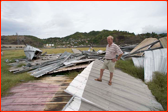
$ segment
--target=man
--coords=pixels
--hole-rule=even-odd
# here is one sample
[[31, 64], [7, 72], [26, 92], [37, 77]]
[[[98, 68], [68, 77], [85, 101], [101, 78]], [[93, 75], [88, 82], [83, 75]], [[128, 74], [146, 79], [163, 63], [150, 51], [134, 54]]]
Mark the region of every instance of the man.
[[[110, 79], [108, 83], [108, 85], [112, 85], [112, 80], [113, 74], [115, 67], [115, 65], [116, 61], [120, 59], [123, 54], [122, 50], [119, 48], [119, 46], [113, 43], [113, 36], [108, 36], [107, 39], [108, 45], [106, 47], [106, 51], [105, 58], [103, 66], [100, 70], [100, 77], [94, 80], [102, 82], [102, 78], [104, 70], [107, 69], [110, 71]], [[117, 59], [116, 56], [116, 55], [118, 55]]]

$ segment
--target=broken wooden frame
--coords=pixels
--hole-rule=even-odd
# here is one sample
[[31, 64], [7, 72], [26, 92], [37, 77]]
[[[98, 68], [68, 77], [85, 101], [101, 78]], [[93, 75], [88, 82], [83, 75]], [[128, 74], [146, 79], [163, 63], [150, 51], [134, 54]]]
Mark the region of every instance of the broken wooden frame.
[[[143, 56], [144, 53], [144, 51], [155, 50], [155, 49], [159, 49], [164, 47], [162, 47], [161, 42], [159, 40], [157, 41], [150, 43], [150, 44], [146, 45], [136, 50], [136, 51], [132, 52], [132, 53], [126, 54], [122, 56], [122, 58], [128, 58], [128, 57], [132, 57], [134, 54], [143, 53], [141, 56]], [[155, 44], [160, 43], [160, 47], [152, 48]], [[146, 50], [140, 50], [142, 49], [148, 47]], [[152, 48], [152, 49], [151, 48]]]

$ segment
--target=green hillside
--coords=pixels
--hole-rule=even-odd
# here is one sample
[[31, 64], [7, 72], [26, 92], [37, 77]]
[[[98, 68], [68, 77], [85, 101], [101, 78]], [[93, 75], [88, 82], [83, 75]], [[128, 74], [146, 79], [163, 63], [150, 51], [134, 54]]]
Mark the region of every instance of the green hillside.
[[19, 43], [16, 35], [5, 36], [1, 36], [1, 44], [24, 44], [21, 42], [23, 39], [26, 43], [35, 47], [41, 48], [45, 44], [54, 44], [56, 48], [57, 47], [62, 47], [81, 46], [91, 46], [89, 45], [96, 46], [100, 46], [98, 45], [104, 46], [107, 44], [107, 40], [106, 37], [110, 35], [112, 35], [114, 38], [114, 42], [119, 45], [123, 46], [127, 44], [135, 44], [139, 43], [146, 38], [152, 37], [156, 38], [160, 38], [168, 35], [166, 34], [168, 33], [157, 34], [153, 32], [151, 33], [147, 33], [135, 35], [134, 33], [131, 33], [127, 31], [112, 30], [114, 31], [107, 30], [103, 30], [101, 31], [91, 31], [87, 33], [85, 32], [77, 32], [75, 33], [62, 38], [58, 37], [50, 37], [46, 39], [40, 39], [37, 37], [29, 35], [20, 35], [18, 36], [20, 41], [19, 40]]
[[39, 48], [43, 47], [44, 41], [45, 40], [40, 39], [37, 37], [29, 35], [17, 35], [19, 36], [15, 35], [10, 35], [6, 36], [1, 36], [1, 44], [11, 44], [16, 45], [20, 44], [23, 45], [24, 43], [23, 44], [22, 40], [27, 44], [31, 45], [35, 47], [39, 47]]
[[106, 37], [110, 35], [112, 35], [114, 37], [114, 41], [115, 43], [120, 45], [123, 46], [127, 44], [135, 44], [139, 43], [146, 38], [152, 37], [157, 38], [163, 37], [167, 35], [167, 33], [160, 34], [152, 33], [147, 33], [135, 35], [136, 34], [125, 31], [114, 30], [112, 31], [107, 30], [103, 30], [101, 31], [92, 31], [87, 33], [85, 32], [77, 32], [71, 35], [65, 36], [67, 37], [60, 38], [56, 37], [52, 37], [47, 39], [45, 39], [45, 43], [51, 43], [56, 45], [57, 46], [79, 46], [98, 45], [105, 45], [107, 44], [107, 40]]

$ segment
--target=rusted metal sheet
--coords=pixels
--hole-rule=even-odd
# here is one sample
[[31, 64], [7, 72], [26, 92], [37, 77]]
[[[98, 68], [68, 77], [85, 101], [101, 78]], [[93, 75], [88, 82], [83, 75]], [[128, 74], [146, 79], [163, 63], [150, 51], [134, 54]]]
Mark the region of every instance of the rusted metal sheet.
[[167, 48], [167, 37], [164, 37], [159, 39], [163, 47], [163, 48]]
[[[145, 39], [138, 45], [129, 53], [131, 53], [135, 52], [137, 50], [142, 47], [150, 44], [159, 40], [155, 38], [147, 38]], [[145, 50], [150, 46], [148, 46], [142, 49], [140, 50]], [[154, 46], [157, 47], [161, 47], [159, 46]]]
[[146, 39], [145, 39], [138, 45], [128, 54], [125, 54], [122, 56], [123, 58], [135, 56], [143, 56], [144, 55], [144, 51], [148, 51], [162, 48], [162, 45], [161, 45], [159, 40], [155, 38], [148, 38]]

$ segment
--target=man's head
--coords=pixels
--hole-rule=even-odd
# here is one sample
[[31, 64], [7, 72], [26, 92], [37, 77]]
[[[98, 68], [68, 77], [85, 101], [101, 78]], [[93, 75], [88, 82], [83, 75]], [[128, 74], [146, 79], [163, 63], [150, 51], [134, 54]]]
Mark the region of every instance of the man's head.
[[107, 40], [108, 44], [112, 44], [113, 42], [114, 37], [110, 35], [110, 36], [107, 37]]

